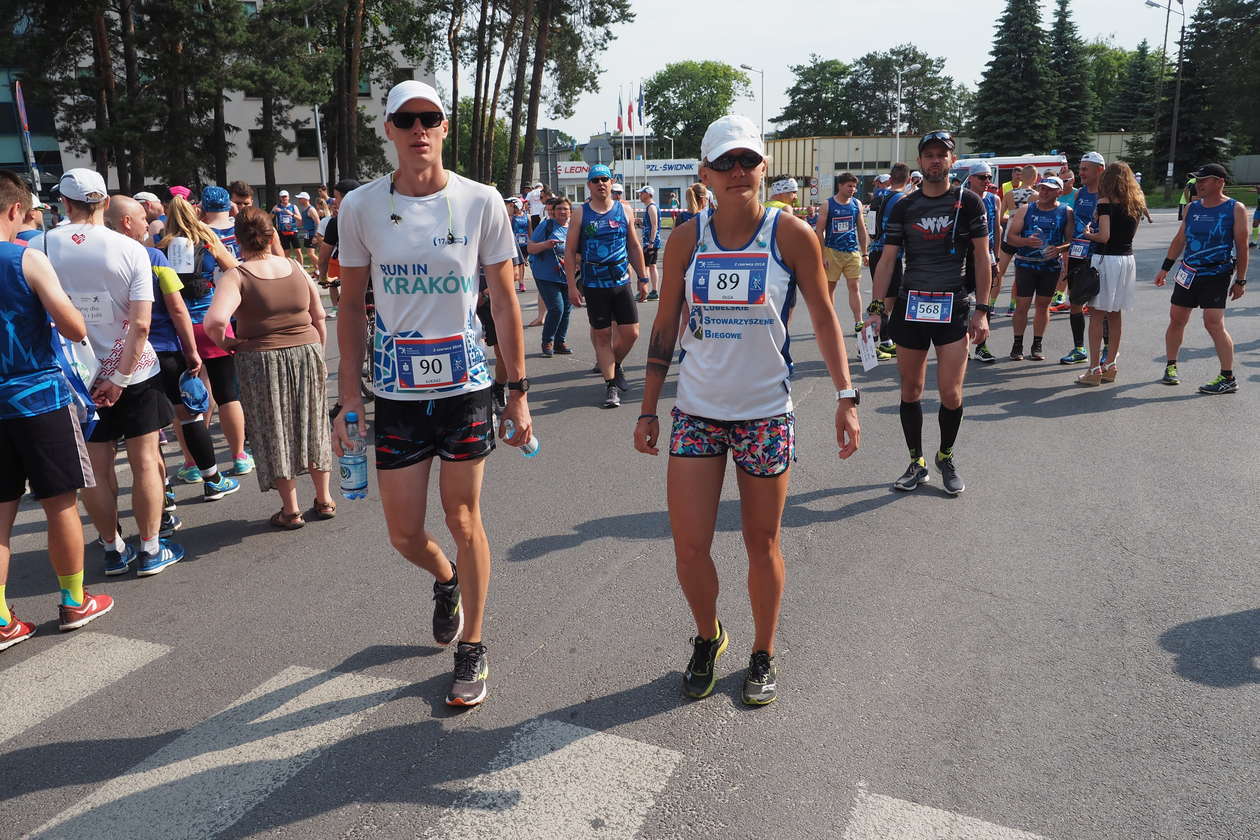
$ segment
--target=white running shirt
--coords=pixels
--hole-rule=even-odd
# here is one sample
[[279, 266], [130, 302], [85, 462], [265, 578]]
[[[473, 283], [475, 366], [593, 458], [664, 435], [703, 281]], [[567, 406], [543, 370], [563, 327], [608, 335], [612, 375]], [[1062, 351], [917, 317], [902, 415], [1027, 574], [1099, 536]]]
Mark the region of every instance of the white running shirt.
[[766, 209], [761, 225], [750, 241], [730, 251], [717, 244], [710, 223], [712, 211], [707, 209], [699, 214], [697, 247], [685, 274], [685, 294], [689, 309], [688, 325], [683, 333], [676, 406], [687, 414], [723, 421], [759, 419], [783, 414], [794, 409], [790, 393], [791, 364], [787, 323], [796, 298], [796, 281], [776, 250], [775, 235], [780, 209]]
[[484, 389], [490, 385], [482, 327], [476, 315], [481, 267], [511, 260], [517, 251], [504, 201], [494, 189], [449, 172], [447, 186], [435, 194], [415, 198], [391, 191], [391, 176], [382, 177], [354, 190], [345, 197], [338, 212], [339, 260], [343, 267], [369, 267], [376, 312], [373, 354], [373, 389], [377, 395], [398, 400], [432, 400]]

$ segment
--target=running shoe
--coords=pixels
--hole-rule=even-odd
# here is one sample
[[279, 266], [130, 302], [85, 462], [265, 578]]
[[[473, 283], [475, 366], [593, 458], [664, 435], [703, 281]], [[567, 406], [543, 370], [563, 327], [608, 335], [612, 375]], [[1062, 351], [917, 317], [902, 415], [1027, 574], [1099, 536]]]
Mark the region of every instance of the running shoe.
[[203, 480], [200, 470], [194, 465], [187, 465], [176, 471], [176, 477], [186, 483], [201, 483]]
[[1014, 314], [1016, 307], [1015, 301], [1012, 299], [1008, 304], [1005, 315], [1011, 316]]
[[774, 663], [774, 657], [765, 651], [755, 651], [751, 656], [743, 684], [742, 695], [743, 702], [747, 705], [766, 705], [777, 700], [777, 669]]
[[1227, 377], [1222, 374], [1197, 389], [1200, 393], [1213, 395], [1222, 394], [1230, 394], [1238, 391], [1238, 385], [1235, 377]]
[[254, 471], [255, 465], [254, 460], [251, 454], [246, 451], [243, 458], [238, 458], [234, 459], [233, 467], [224, 474], [237, 477], [246, 475]]
[[693, 652], [683, 676], [683, 690], [686, 696], [696, 699], [707, 697], [713, 690], [716, 682], [716, 662], [729, 646], [729, 637], [719, 620], [718, 624], [719, 632], [717, 638], [709, 640], [698, 635], [692, 639]]
[[182, 526], [182, 520], [176, 515], [172, 513], [164, 513], [160, 522], [159, 537], [170, 536]]
[[1039, 361], [1045, 360], [1045, 356], [1043, 347], [1040, 343], [1034, 342], [1031, 347], [1028, 357], [1030, 360]]
[[921, 458], [912, 461], [906, 470], [893, 484], [894, 489], [901, 491], [912, 491], [922, 484], [930, 481], [930, 474]]
[[1024, 359], [1023, 345], [1017, 344], [1012, 347], [1008, 358], [1013, 361], [1019, 361]]
[[93, 595], [84, 589], [84, 603], [79, 607], [68, 606], [63, 604], [59, 605], [59, 628], [62, 632], [79, 628], [110, 611], [113, 606], [113, 599], [106, 595]]
[[34, 635], [36, 628], [34, 624], [20, 620], [10, 610], [10, 621], [0, 628], [0, 650], [6, 649]]
[[614, 385], [623, 392], [629, 390], [630, 385], [624, 374], [621, 363], [616, 363], [614, 371]]
[[205, 480], [202, 497], [207, 501], [215, 501], [221, 499], [225, 496], [236, 492], [241, 488], [238, 480], [224, 475], [219, 475], [216, 480]]
[[120, 575], [128, 572], [132, 563], [137, 558], [137, 552], [132, 546], [124, 544], [126, 549], [122, 552], [112, 549], [106, 549], [104, 553], [104, 574], [108, 576]]
[[594, 374], [598, 374], [602, 373], [601, 367], [597, 364], [588, 372]]
[[973, 354], [973, 358], [987, 364], [995, 363], [997, 359], [989, 350], [986, 344], [981, 344], [976, 346]]
[[[434, 640], [439, 646], [446, 646], [459, 637], [464, 625], [464, 618], [460, 588], [457, 580], [444, 584], [435, 580], [433, 586], [434, 607], [432, 625]], [[452, 570], [456, 568], [452, 562]]]
[[854, 331], [855, 335], [860, 335], [865, 325], [865, 321], [859, 321], [855, 323]]
[[184, 549], [177, 544], [164, 540], [160, 540], [158, 552], [154, 553], [141, 551], [138, 556], [137, 576], [149, 576], [158, 574], [167, 567], [182, 560], [185, 555]]
[[655, 301], [659, 300], [659, 293], [655, 290], [649, 292], [646, 299], [648, 301]]
[[169, 512], [174, 512], [176, 509], [176, 497], [172, 488], [168, 485], [166, 485], [164, 491], [164, 511]]
[[955, 496], [961, 494], [965, 488], [964, 482], [959, 475], [955, 466], [953, 456], [942, 458], [938, 452], [935, 460], [935, 464], [942, 477], [942, 486], [946, 493]]
[[459, 642], [454, 655], [455, 664], [451, 688], [446, 699], [446, 704], [450, 706], [475, 706], [483, 702], [487, 693], [486, 681], [489, 673], [486, 648], [483, 644]]
[[898, 358], [897, 357], [896, 345], [890, 342], [886, 344], [882, 343], [876, 347], [876, 352], [877, 360], [884, 361]]
[[1084, 347], [1075, 347], [1058, 361], [1062, 365], [1074, 365], [1088, 362], [1088, 355]]
[[621, 400], [619, 388], [614, 384], [607, 384], [606, 397], [602, 405], [603, 408], [615, 408], [621, 406]]
[[1180, 384], [1178, 369], [1176, 364], [1168, 364], [1165, 368], [1164, 374], [1161, 380], [1161, 384], [1172, 385], [1176, 385]]

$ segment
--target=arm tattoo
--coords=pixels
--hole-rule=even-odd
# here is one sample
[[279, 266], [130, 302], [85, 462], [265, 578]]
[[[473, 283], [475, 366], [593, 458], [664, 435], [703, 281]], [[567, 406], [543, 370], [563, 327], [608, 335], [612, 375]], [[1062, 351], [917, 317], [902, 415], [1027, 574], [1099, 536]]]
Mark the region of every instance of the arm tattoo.
[[665, 335], [662, 331], [653, 330], [649, 343], [646, 370], [658, 372], [663, 376], [667, 373], [672, 359], [676, 335]]

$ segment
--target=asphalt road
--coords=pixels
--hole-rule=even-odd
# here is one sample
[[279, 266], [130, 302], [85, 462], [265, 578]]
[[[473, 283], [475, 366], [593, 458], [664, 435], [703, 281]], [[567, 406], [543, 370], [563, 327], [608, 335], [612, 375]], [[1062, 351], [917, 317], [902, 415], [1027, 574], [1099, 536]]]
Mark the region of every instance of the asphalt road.
[[[452, 658], [429, 643], [430, 582], [389, 549], [377, 500], [342, 502], [336, 520], [280, 534], [265, 525], [277, 502], [248, 477], [238, 495], [203, 504], [198, 487], [179, 488], [186, 560], [154, 578], [102, 578], [97, 547], [89, 546], [89, 586], [116, 597], [117, 609], [82, 631], [59, 635], [41, 519], [30, 505], [19, 515], [8, 595], [19, 614], [40, 624], [39, 635], [0, 656], [0, 835], [57, 837], [512, 838], [838, 837], [847, 840], [1091, 840], [1095, 838], [1255, 838], [1259, 833], [1260, 600], [1253, 515], [1258, 493], [1255, 418], [1260, 411], [1260, 306], [1251, 293], [1229, 308], [1241, 392], [1216, 398], [1194, 392], [1218, 371], [1210, 343], [1196, 317], [1181, 356], [1182, 386], [1160, 385], [1168, 292], [1149, 283], [1177, 222], [1163, 212], [1139, 231], [1139, 307], [1127, 316], [1116, 384], [1083, 390], [1055, 360], [1071, 346], [1066, 314], [1054, 317], [1046, 340], [1050, 361], [972, 365], [957, 459], [968, 491], [949, 499], [936, 482], [904, 496], [889, 489], [906, 464], [892, 366], [854, 375], [863, 391], [861, 451], [844, 463], [835, 456], [832, 391], [801, 306], [793, 326], [799, 451], [784, 519], [788, 580], [780, 636], [780, 702], [745, 710], [737, 696], [752, 637], [734, 481], [728, 479], [714, 549], [725, 583], [720, 612], [733, 638], [716, 694], [700, 703], [683, 700], [678, 689], [693, 629], [676, 583], [664, 503], [664, 459], [637, 455], [630, 446], [638, 389], [620, 410], [603, 411], [582, 316], [573, 319], [574, 357], [538, 358], [536, 329], [527, 335], [539, 458], [502, 448], [490, 458], [483, 503], [495, 564], [487, 629], [492, 674], [488, 703], [466, 713], [442, 705]], [[996, 317], [992, 349], [1009, 351], [1009, 318]], [[936, 445], [934, 394], [925, 400], [927, 449]], [[627, 366], [632, 380], [642, 376], [645, 339]]]

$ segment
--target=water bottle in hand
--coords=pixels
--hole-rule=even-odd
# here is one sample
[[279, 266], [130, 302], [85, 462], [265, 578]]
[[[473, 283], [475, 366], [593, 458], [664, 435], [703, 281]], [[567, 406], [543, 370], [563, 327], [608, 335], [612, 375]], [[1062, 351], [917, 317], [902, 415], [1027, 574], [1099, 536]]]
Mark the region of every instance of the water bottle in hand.
[[[524, 444], [518, 447], [524, 457], [532, 458], [538, 454], [540, 447], [539, 440], [531, 433], [529, 440]], [[503, 427], [504, 433], [507, 438], [511, 438], [515, 432], [514, 423], [509, 419], [503, 420]]]
[[349, 444], [343, 447], [344, 454], [339, 457], [340, 485], [344, 498], [350, 500], [367, 498], [367, 446], [360, 427], [357, 412], [348, 412], [345, 418]]

